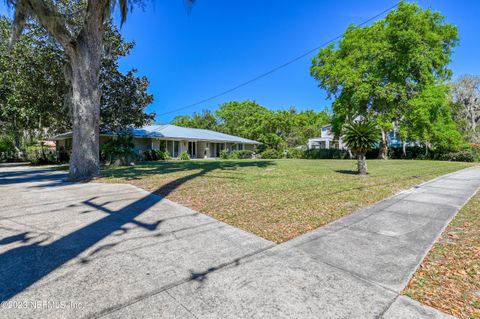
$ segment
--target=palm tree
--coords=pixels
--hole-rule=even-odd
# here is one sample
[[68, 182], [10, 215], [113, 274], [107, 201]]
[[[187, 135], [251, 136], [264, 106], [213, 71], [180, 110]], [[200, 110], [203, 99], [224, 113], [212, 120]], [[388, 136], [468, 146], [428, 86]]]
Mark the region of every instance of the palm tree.
[[347, 124], [343, 127], [344, 132], [343, 139], [346, 144], [350, 150], [356, 154], [358, 159], [358, 171], [359, 175], [367, 175], [366, 153], [373, 148], [374, 148], [379, 138], [379, 130], [377, 127], [375, 122], [367, 120], [363, 120], [361, 121], [354, 121]]

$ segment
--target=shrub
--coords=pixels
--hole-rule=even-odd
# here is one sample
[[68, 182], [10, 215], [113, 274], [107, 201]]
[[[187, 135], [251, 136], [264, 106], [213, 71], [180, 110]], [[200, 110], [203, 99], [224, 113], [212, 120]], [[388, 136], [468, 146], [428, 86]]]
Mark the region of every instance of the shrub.
[[148, 161], [167, 160], [171, 159], [171, 157], [168, 151], [156, 150], [147, 150], [143, 152], [143, 154], [144, 160]]
[[13, 152], [15, 152], [15, 141], [12, 136], [8, 135], [4, 135], [0, 136], [0, 153]]
[[[134, 148], [133, 137], [130, 135], [122, 135], [110, 139], [102, 145], [101, 150], [101, 154], [102, 158], [107, 164], [114, 165], [127, 165], [136, 159]], [[147, 153], [150, 155], [147, 155], [144, 151], [144, 156], [149, 156], [153, 156], [151, 152]]]
[[25, 149], [25, 154], [26, 160], [32, 163], [33, 164], [40, 164], [42, 160], [42, 156], [41, 151], [42, 153], [41, 146], [37, 145], [27, 145]]
[[[465, 161], [467, 162], [478, 161], [480, 152], [477, 154], [474, 146], [467, 147], [463, 150], [459, 151], [454, 151], [442, 149], [437, 148], [432, 150], [430, 148], [427, 153], [425, 146], [420, 146], [416, 145], [406, 147], [406, 155], [403, 154], [403, 147], [390, 147], [388, 155], [390, 159], [405, 159], [428, 160], [460, 161]], [[374, 149], [367, 153], [367, 158], [377, 158], [378, 154], [378, 148]]]
[[267, 159], [279, 159], [283, 157], [283, 153], [275, 149], [267, 149], [261, 153], [262, 158]]
[[235, 151], [222, 150], [220, 153], [220, 158], [223, 159], [233, 159], [231, 160], [240, 159], [250, 159], [253, 157], [254, 153], [254, 151], [250, 150], [233, 150]]
[[480, 160], [480, 144], [470, 144], [470, 148], [472, 152], [476, 156], [477, 160]]
[[149, 161], [155, 160], [154, 157], [155, 155], [153, 150], [145, 150], [143, 153], [144, 160]]
[[229, 153], [228, 158], [228, 159], [235, 160], [239, 159], [239, 154], [235, 151], [233, 151]]
[[157, 150], [157, 156], [159, 160], [170, 160], [171, 158], [171, 156], [169, 152], [167, 151], [163, 151], [159, 150], [158, 152]]
[[305, 154], [305, 151], [302, 150], [297, 148], [290, 148], [286, 150], [286, 155], [285, 153], [286, 158], [295, 159], [299, 159], [304, 158]]
[[45, 164], [58, 162], [56, 160], [56, 155], [54, 150], [48, 149], [43, 148], [41, 145], [35, 144], [31, 144], [33, 145], [27, 145], [25, 149], [25, 159], [31, 163], [34, 164]]
[[239, 151], [235, 151], [231, 152], [230, 157], [232, 159], [251, 159], [254, 153], [253, 151], [249, 150], [237, 150]]
[[471, 162], [475, 162], [477, 159], [476, 154], [471, 150], [462, 150], [464, 151], [453, 152], [442, 154], [438, 156], [439, 161], [440, 160], [450, 161]]
[[226, 150], [222, 150], [220, 153], [220, 158], [223, 159], [229, 159], [230, 152]]
[[13, 137], [9, 135], [2, 135], [4, 136], [0, 136], [0, 159], [9, 159], [13, 158], [16, 152], [15, 147], [15, 142]]
[[304, 152], [303, 158], [308, 159], [344, 159], [349, 158], [349, 154], [348, 151], [344, 150], [334, 149], [311, 149]]
[[[418, 159], [425, 158], [431, 156], [433, 156], [433, 153], [430, 149], [427, 156], [427, 152], [424, 146], [420, 146], [414, 145], [416, 146], [410, 146], [406, 147], [406, 155], [403, 154], [403, 147], [390, 147], [389, 150], [388, 157], [392, 159]], [[371, 156], [373, 156], [377, 157], [378, 155], [378, 149], [375, 149]]]
[[179, 159], [180, 160], [184, 160], [182, 161], [189, 160], [190, 160], [190, 157], [187, 151], [184, 151], [180, 154]]

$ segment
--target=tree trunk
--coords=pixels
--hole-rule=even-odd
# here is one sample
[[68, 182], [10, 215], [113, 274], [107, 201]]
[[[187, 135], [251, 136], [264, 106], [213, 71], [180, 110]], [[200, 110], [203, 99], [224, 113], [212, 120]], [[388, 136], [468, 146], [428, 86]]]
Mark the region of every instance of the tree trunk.
[[102, 43], [91, 38], [89, 40], [81, 41], [82, 37], [77, 43], [75, 50], [69, 57], [72, 68], [71, 80], [72, 88], [72, 104], [73, 126], [72, 152], [70, 162], [70, 178], [74, 180], [82, 180], [89, 179], [99, 174], [99, 130], [100, 108], [100, 98], [99, 77]]
[[388, 133], [385, 129], [381, 128], [381, 140], [378, 158], [386, 160], [388, 157]]
[[358, 154], [358, 164], [357, 162], [358, 171], [359, 175], [367, 175], [368, 171], [367, 173], [366, 155], [364, 154]]
[[402, 149], [403, 156], [405, 159], [407, 155], [406, 152], [406, 147], [407, 143], [405, 142], [403, 142]]

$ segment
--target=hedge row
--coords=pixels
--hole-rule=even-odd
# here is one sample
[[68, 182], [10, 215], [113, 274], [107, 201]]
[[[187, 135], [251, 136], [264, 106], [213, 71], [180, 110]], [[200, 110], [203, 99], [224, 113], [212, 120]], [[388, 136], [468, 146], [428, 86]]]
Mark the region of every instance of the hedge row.
[[[480, 148], [471, 147], [460, 151], [452, 152], [435, 150], [435, 151], [430, 150], [426, 151], [425, 147], [416, 146], [406, 147], [406, 155], [403, 154], [403, 150], [401, 147], [393, 148], [389, 148], [388, 157], [392, 159], [422, 159], [433, 160], [454, 161], [471, 162], [478, 161], [480, 156]], [[278, 159], [285, 158], [308, 159], [350, 159], [350, 154], [347, 150], [329, 149], [321, 149], [303, 150], [295, 148], [291, 148], [283, 151], [272, 149], [268, 149], [261, 153], [261, 157], [265, 159]], [[374, 149], [367, 153], [367, 159], [374, 159], [378, 157], [379, 149]]]
[[220, 158], [223, 159], [249, 159], [253, 158], [254, 154], [254, 152], [250, 150], [240, 150], [232, 151], [222, 150], [220, 153]]

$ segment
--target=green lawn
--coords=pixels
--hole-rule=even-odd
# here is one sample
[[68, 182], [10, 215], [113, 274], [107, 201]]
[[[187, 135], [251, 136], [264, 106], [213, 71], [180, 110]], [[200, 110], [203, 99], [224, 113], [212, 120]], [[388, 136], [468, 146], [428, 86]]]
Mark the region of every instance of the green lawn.
[[444, 232], [427, 256], [405, 290], [405, 294], [421, 302], [458, 317], [467, 319], [480, 318], [480, 192], [469, 201], [462, 209]]
[[225, 222], [276, 242], [282, 242], [321, 226], [405, 189], [440, 175], [473, 165], [468, 163], [401, 160], [368, 160], [370, 175], [366, 177], [361, 177], [354, 174], [357, 161], [347, 160], [209, 160], [205, 161], [190, 161], [148, 162], [132, 167], [104, 168], [101, 182], [130, 183], [175, 201]]

